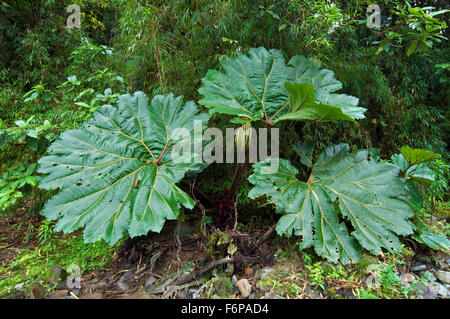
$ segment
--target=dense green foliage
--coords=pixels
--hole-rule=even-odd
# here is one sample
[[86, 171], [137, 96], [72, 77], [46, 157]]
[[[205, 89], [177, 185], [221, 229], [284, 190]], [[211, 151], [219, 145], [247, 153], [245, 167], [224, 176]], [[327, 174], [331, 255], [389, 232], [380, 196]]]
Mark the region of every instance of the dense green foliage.
[[[295, 56], [286, 64], [280, 51], [276, 50], [267, 51], [265, 48], [251, 49], [248, 56], [240, 54], [235, 58], [222, 60], [221, 66], [225, 70], [226, 74], [213, 70], [208, 71], [198, 92], [204, 97], [198, 102], [212, 111], [236, 116], [231, 121], [237, 123], [243, 123], [260, 120], [269, 125], [284, 120], [351, 120], [364, 117], [363, 113], [366, 109], [357, 107], [358, 99], [350, 96], [331, 93], [342, 87], [342, 83], [336, 80], [332, 71], [320, 68], [320, 64], [301, 56]], [[317, 104], [316, 101], [320, 103], [328, 103], [333, 105]]]
[[[158, 167], [165, 164], [165, 147], [170, 138], [153, 132], [169, 132], [157, 114], [138, 114], [163, 98], [184, 106], [179, 116], [207, 117], [196, 112], [210, 110], [210, 124], [223, 129], [229, 125], [229, 118], [216, 113], [233, 115], [232, 122], [262, 122], [282, 128], [280, 157], [287, 159], [284, 168], [294, 175], [303, 190], [316, 187], [317, 201], [299, 192], [296, 197], [309, 199], [311, 206], [311, 224], [318, 221], [317, 204], [325, 201], [332, 226], [321, 240], [305, 231], [301, 237], [310, 239], [318, 253], [333, 260], [357, 259], [359, 246], [378, 254], [381, 248], [398, 251], [398, 235], [413, 234], [413, 238], [436, 248], [446, 247], [445, 237], [438, 239], [419, 223], [417, 212], [428, 209], [433, 213], [438, 202], [448, 200], [450, 117], [448, 103], [450, 76], [446, 1], [377, 1], [381, 8], [381, 28], [367, 28], [366, 8], [371, 1], [279, 0], [191, 0], [107, 0], [8, 0], [0, 3], [0, 211], [11, 212], [31, 200], [32, 212], [40, 212], [48, 198], [54, 195], [42, 212], [50, 219], [59, 219], [57, 230], [71, 231], [85, 226], [85, 238], [90, 241], [102, 238], [113, 244], [125, 231], [134, 236], [161, 229], [165, 219], [175, 219], [181, 206], [192, 208], [194, 201], [176, 185], [195, 166], [155, 173]], [[312, 150], [323, 150], [327, 146], [346, 142], [354, 149], [368, 149], [369, 158], [362, 156], [366, 151], [349, 152], [343, 147], [337, 166], [353, 161], [356, 168], [371, 163], [371, 169], [390, 166], [389, 177], [393, 184], [404, 183], [407, 191], [392, 187], [386, 192], [354, 190], [350, 198], [364, 197], [366, 208], [379, 199], [397, 205], [405, 199], [411, 208], [404, 208], [396, 226], [382, 226], [366, 239], [373, 220], [362, 213], [365, 226], [360, 227], [337, 189], [329, 186], [354, 180], [341, 181], [329, 170], [321, 175], [313, 169], [320, 161]], [[217, 192], [221, 185], [231, 182], [227, 170], [212, 165], [197, 176], [199, 185], [208, 192]], [[66, 27], [67, 5], [79, 3], [82, 12], [80, 30]], [[81, 205], [73, 204], [78, 198], [104, 190], [103, 207], [92, 197]], [[139, 95], [121, 95], [141, 90], [154, 99], [140, 108], [135, 100]], [[419, 162], [408, 156], [416, 147], [426, 154], [441, 154]], [[276, 209], [292, 218], [297, 211], [274, 199]], [[147, 180], [165, 195], [160, 197], [141, 186]], [[249, 185], [244, 182], [238, 191], [240, 201], [246, 201]], [[169, 209], [147, 214], [147, 210], [165, 207], [160, 199], [170, 197]], [[298, 225], [279, 229], [280, 233], [302, 233]], [[346, 238], [341, 248], [329, 243], [333, 237]], [[115, 165], [113, 154], [127, 158], [126, 165]], [[131, 226], [136, 218], [146, 219], [146, 227]], [[160, 188], [161, 176], [169, 176], [170, 186]], [[91, 144], [90, 148], [81, 148], [75, 137]], [[68, 165], [80, 165], [71, 178]], [[127, 121], [119, 111], [130, 115], [129, 110], [136, 115]], [[259, 71], [247, 78], [247, 72], [260, 65]], [[182, 103], [175, 95], [195, 102]], [[94, 179], [97, 173], [105, 174], [105, 179]], [[69, 205], [66, 210], [53, 208], [63, 204]], [[322, 181], [313, 187], [310, 178]], [[107, 117], [120, 125], [112, 127]], [[329, 235], [335, 227], [339, 236]], [[342, 247], [348, 248], [348, 254], [342, 254]], [[133, 138], [122, 138], [120, 131]], [[99, 163], [106, 166], [89, 169]], [[129, 174], [140, 168], [139, 174]], [[397, 171], [401, 176], [394, 180]]]
[[[408, 220], [413, 214], [407, 203], [397, 198], [405, 194], [406, 189], [398, 177], [398, 168], [394, 165], [370, 158], [368, 151], [348, 152], [348, 145], [341, 144], [329, 147], [319, 154], [317, 160], [311, 168], [311, 174], [306, 182], [297, 179], [298, 170], [288, 160], [280, 159], [280, 169], [271, 172], [267, 164], [276, 159], [269, 159], [254, 165], [255, 173], [248, 178], [255, 186], [248, 195], [253, 198], [267, 194], [269, 202], [274, 203], [278, 212], [287, 212], [277, 223], [277, 233], [302, 236], [302, 248], [314, 247], [317, 253], [333, 261], [340, 259], [344, 264], [352, 260], [359, 260], [360, 252], [358, 243], [373, 254], [380, 254], [383, 247], [391, 252], [401, 251], [401, 245], [396, 235], [408, 235], [413, 233], [414, 226]], [[352, 237], [341, 217], [351, 222], [353, 228]]]
[[149, 230], [159, 232], [162, 228], [166, 219], [176, 219], [181, 205], [191, 209], [195, 204], [193, 200], [175, 184], [180, 181], [189, 170], [199, 169], [203, 164], [197, 159], [198, 153], [184, 153], [182, 158], [174, 158], [171, 150], [186, 144], [191, 145], [191, 136], [176, 134], [176, 130], [186, 130], [193, 133], [195, 121], [200, 121], [200, 129], [204, 128], [208, 120], [207, 114], [199, 114], [196, 104], [192, 101], [184, 103], [181, 97], [176, 98], [172, 95], [156, 95], [149, 104], [145, 94], [138, 92], [133, 95], [123, 95], [119, 97], [117, 109], [110, 105], [105, 105], [95, 112], [92, 120], [85, 123], [81, 129], [65, 131], [49, 148], [48, 152], [53, 155], [41, 158], [39, 172], [47, 174], [39, 183], [39, 187], [46, 189], [63, 189], [45, 205], [43, 213], [50, 220], [59, 219], [55, 229], [70, 232], [85, 226], [84, 237], [87, 242], [94, 242], [102, 238], [112, 245], [122, 238], [123, 232], [128, 232], [131, 237], [147, 234]]

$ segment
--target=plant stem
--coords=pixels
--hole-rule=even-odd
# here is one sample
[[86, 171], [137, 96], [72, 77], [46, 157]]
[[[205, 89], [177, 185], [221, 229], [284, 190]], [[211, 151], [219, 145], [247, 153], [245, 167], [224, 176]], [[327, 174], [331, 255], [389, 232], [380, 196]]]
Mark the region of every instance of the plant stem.
[[248, 203], [243, 205], [240, 208], [239, 206], [239, 211], [240, 211], [260, 201], [266, 198], [266, 196], [262, 196], [260, 197], [259, 197], [255, 199], [254, 199]]
[[248, 163], [238, 163], [235, 170], [235, 173], [232, 184], [230, 188], [230, 198], [234, 198], [238, 186], [242, 178], [246, 168], [247, 164]]
[[216, 201], [214, 200], [203, 191], [201, 189], [194, 185], [192, 185], [188, 182], [184, 180], [182, 182], [191, 187], [203, 197], [210, 202], [211, 205], [216, 206], [218, 205]]

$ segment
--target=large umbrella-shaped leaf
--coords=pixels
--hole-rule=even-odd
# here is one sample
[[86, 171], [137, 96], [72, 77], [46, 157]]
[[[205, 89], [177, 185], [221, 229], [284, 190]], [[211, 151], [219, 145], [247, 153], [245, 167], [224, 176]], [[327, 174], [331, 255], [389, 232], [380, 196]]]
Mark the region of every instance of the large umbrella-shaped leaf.
[[293, 68], [287, 66], [283, 55], [278, 50], [269, 50], [261, 47], [256, 49], [249, 49], [249, 56], [239, 53], [237, 57], [224, 59], [221, 63], [224, 73], [214, 70], [208, 70], [206, 77], [202, 79], [203, 84], [198, 91], [205, 97], [198, 102], [213, 111], [235, 116], [233, 122], [244, 122], [257, 121], [261, 119], [268, 121], [270, 116], [289, 103], [284, 83], [294, 79]]
[[447, 252], [450, 250], [450, 240], [445, 235], [441, 234], [436, 234], [430, 231], [420, 220], [417, 224], [417, 228], [416, 232], [412, 236], [412, 238], [434, 249], [441, 249]]
[[59, 219], [55, 229], [69, 232], [84, 227], [84, 237], [86, 242], [93, 242], [102, 238], [110, 244], [117, 242], [126, 231], [131, 236], [145, 235], [149, 231], [160, 232], [166, 219], [176, 219], [182, 205], [191, 209], [194, 205], [194, 201], [176, 185], [188, 171], [198, 169], [201, 164], [195, 151], [181, 153], [180, 157], [172, 156], [172, 149], [190, 146], [190, 137], [197, 122], [203, 130], [208, 120], [208, 114], [199, 114], [196, 104], [192, 102], [183, 103], [182, 97], [175, 97], [171, 94], [155, 96], [150, 104], [144, 93], [138, 92], [133, 95], [120, 95], [116, 106], [104, 105], [93, 114], [93, 119], [88, 121], [79, 129], [66, 131], [50, 146], [48, 151], [51, 155], [41, 158], [39, 172], [46, 174], [38, 186], [45, 189], [62, 189], [45, 205], [43, 213], [50, 220]]
[[[198, 92], [204, 96], [199, 103], [209, 108], [211, 113], [218, 112], [234, 116], [232, 122], [241, 123], [262, 120], [271, 126], [280, 117], [289, 112], [290, 102], [297, 99], [285, 88], [285, 83], [295, 83], [308, 84], [309, 92], [300, 92], [293, 95], [303, 94], [306, 100], [314, 95], [318, 106], [307, 114], [303, 116], [296, 116], [284, 119], [301, 120], [305, 119], [320, 120], [336, 120], [336, 111], [344, 112], [347, 117], [341, 116], [337, 119], [353, 120], [364, 117], [364, 108], [357, 107], [358, 99], [347, 95], [332, 93], [342, 87], [342, 83], [335, 79], [332, 71], [320, 68], [320, 64], [303, 56], [294, 56], [287, 65], [281, 51], [261, 48], [250, 48], [248, 56], [240, 53], [236, 57], [223, 59], [221, 65], [224, 71], [209, 70], [206, 76], [202, 80], [202, 85]], [[342, 110], [331, 110], [324, 105], [332, 105]]]
[[342, 88], [342, 83], [336, 79], [335, 79], [333, 71], [326, 69], [321, 69], [321, 65], [320, 62], [314, 59], [309, 59], [303, 56], [295, 55], [297, 56], [292, 57], [288, 63], [288, 65], [293, 67], [295, 71], [294, 75], [295, 77], [293, 81], [299, 83], [311, 84], [314, 88], [316, 92], [318, 100], [321, 101], [325, 98], [331, 93], [336, 91]]
[[[274, 123], [285, 120], [312, 120], [316, 121], [333, 120], [346, 120], [355, 122], [354, 118], [345, 113], [343, 109], [337, 106], [317, 103], [314, 88], [311, 84], [292, 83], [286, 82], [285, 85], [289, 95], [289, 109], [287, 113], [278, 117], [274, 122]], [[365, 110], [365, 109], [357, 107], [359, 109]]]
[[392, 162], [400, 168], [401, 175], [405, 177], [406, 179], [411, 180], [409, 179], [420, 181], [420, 182], [431, 183], [435, 181], [435, 173], [428, 166], [426, 162], [423, 162], [418, 164], [412, 165], [404, 158], [403, 154], [394, 154], [391, 158]]
[[399, 149], [401, 153], [404, 157], [407, 162], [411, 165], [414, 165], [426, 162], [436, 158], [440, 157], [441, 155], [427, 150], [415, 148], [414, 149], [408, 146], [404, 146], [400, 148]]
[[[404, 193], [405, 185], [398, 175], [398, 168], [392, 164], [371, 159], [368, 151], [360, 151], [349, 153], [349, 145], [341, 144], [326, 148], [319, 156], [313, 167], [312, 172], [306, 183], [297, 178], [298, 171], [289, 161], [281, 159], [270, 159], [254, 164], [254, 174], [249, 177], [249, 181], [255, 185], [249, 194], [252, 199], [266, 194], [269, 202], [275, 204], [277, 211], [283, 214], [277, 225], [277, 233], [282, 234], [303, 236], [302, 248], [313, 246], [317, 253], [335, 262], [339, 259], [344, 263], [359, 259], [361, 246], [375, 254], [380, 254], [383, 248], [395, 253], [402, 248], [397, 235], [407, 235], [413, 233], [413, 226], [409, 220], [413, 213], [409, 206], [404, 201], [397, 199]], [[345, 220], [353, 226], [349, 229], [346, 225]], [[279, 161], [278, 167], [271, 161]]]

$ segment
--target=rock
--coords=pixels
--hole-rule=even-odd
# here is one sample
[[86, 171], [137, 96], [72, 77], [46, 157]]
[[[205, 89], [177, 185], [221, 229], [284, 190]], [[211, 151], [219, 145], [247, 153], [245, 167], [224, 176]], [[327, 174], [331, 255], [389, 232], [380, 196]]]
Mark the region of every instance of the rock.
[[243, 278], [245, 279], [241, 279], [236, 282], [236, 285], [239, 290], [242, 297], [243, 298], [245, 299], [246, 298], [250, 295], [252, 287], [251, 286], [247, 279]]
[[263, 268], [259, 270], [258, 271], [255, 276], [256, 281], [257, 280], [260, 280], [266, 277], [271, 273], [273, 272], [273, 269], [271, 268]]
[[249, 299], [255, 299], [255, 294], [253, 293], [251, 293], [248, 298]]
[[25, 297], [25, 289], [19, 289], [21, 290], [16, 291], [14, 295], [14, 299], [24, 299]]
[[152, 275], [151, 275], [146, 282], [144, 287], [147, 288], [155, 283], [157, 279]]
[[20, 283], [15, 285], [15, 289], [18, 290], [22, 289], [24, 285], [24, 283]]
[[436, 266], [441, 269], [443, 269], [441, 270], [447, 269], [447, 264], [442, 261], [438, 260], [436, 263]]
[[417, 286], [418, 289], [419, 287], [420, 292], [419, 292], [422, 296], [423, 299], [437, 299], [437, 293], [434, 288], [430, 285], [423, 286], [423, 285], [419, 283]]
[[119, 288], [123, 291], [127, 291], [131, 289], [130, 288], [128, 284], [124, 282], [119, 280], [117, 284]]
[[410, 273], [406, 273], [401, 276], [401, 285], [407, 288], [410, 288], [411, 286], [411, 285], [415, 279], [414, 275]]
[[134, 267], [126, 272], [125, 273], [125, 274], [119, 279], [124, 281], [129, 279], [132, 278], [137, 269], [137, 268], [135, 265]]
[[440, 295], [446, 297], [450, 296], [450, 293], [447, 288], [442, 285], [438, 283], [432, 283], [432, 286], [439, 296]]
[[133, 276], [137, 269], [136, 265], [135, 267], [134, 267], [126, 272], [118, 281], [117, 284], [120, 290], [121, 289], [122, 291], [126, 291], [130, 290], [130, 288], [128, 284], [125, 281], [133, 277]]
[[449, 266], [450, 264], [450, 258], [448, 258], [447, 260], [446, 258], [446, 262]]
[[56, 265], [53, 264], [51, 267], [50, 271], [50, 275], [49, 280], [51, 283], [55, 285], [59, 283], [60, 280], [63, 280], [67, 278], [67, 274], [66, 271]]
[[231, 294], [233, 293], [233, 288], [232, 281], [229, 277], [223, 276], [218, 276], [213, 279], [213, 290], [216, 295], [222, 298], [226, 298], [227, 297]]
[[30, 288], [30, 298], [33, 299], [43, 299], [46, 292], [46, 290], [39, 282], [35, 282]]
[[79, 296], [81, 291], [80, 289], [76, 288], [72, 289], [70, 291], [71, 296], [72, 295]]
[[415, 280], [415, 276], [413, 274], [409, 273], [405, 273], [402, 277], [403, 280], [404, 278], [405, 282], [410, 283], [411, 283]]
[[236, 283], [238, 280], [236, 276], [234, 274], [232, 277], [232, 286], [235, 287]]
[[264, 296], [264, 299], [285, 299], [285, 298], [274, 293], [270, 292], [266, 292]]
[[423, 277], [427, 279], [430, 281], [435, 282], [437, 279], [435, 275], [433, 273], [429, 272], [426, 276]]
[[102, 294], [98, 292], [93, 292], [95, 293], [84, 294], [79, 298], [81, 299], [102, 299]]
[[446, 284], [450, 284], [450, 272], [448, 271], [437, 270], [435, 274], [438, 279], [442, 282]]
[[201, 288], [196, 288], [192, 287], [188, 289], [188, 296], [192, 299], [200, 299], [201, 297], [201, 293], [203, 289]]
[[46, 295], [46, 299], [66, 299], [64, 298], [70, 295], [70, 292], [67, 290], [58, 290], [51, 292]]
[[61, 281], [61, 282], [57, 284], [56, 289], [60, 290], [64, 290], [69, 288], [67, 286], [67, 281], [65, 280]]
[[369, 288], [376, 288], [380, 287], [380, 284], [378, 276], [371, 274], [373, 275], [369, 275], [363, 284]]
[[367, 266], [365, 273], [367, 274], [371, 274], [374, 273], [379, 270], [379, 268], [380, 264], [369, 264], [371, 265]]
[[152, 294], [148, 294], [145, 290], [141, 289], [131, 294], [126, 294], [122, 296], [118, 297], [118, 299], [160, 299], [160, 297], [156, 295]]
[[178, 299], [188, 299], [188, 294], [186, 290], [187, 289], [181, 289], [177, 291], [176, 296], [175, 298]]
[[422, 264], [423, 265], [413, 266], [415, 267], [410, 267], [409, 271], [410, 270], [412, 272], [418, 272], [423, 271], [427, 269], [427, 266]]
[[418, 263], [419, 262], [423, 264], [426, 264], [431, 262], [430, 258], [426, 256], [420, 255], [418, 257], [417, 255], [415, 259]]

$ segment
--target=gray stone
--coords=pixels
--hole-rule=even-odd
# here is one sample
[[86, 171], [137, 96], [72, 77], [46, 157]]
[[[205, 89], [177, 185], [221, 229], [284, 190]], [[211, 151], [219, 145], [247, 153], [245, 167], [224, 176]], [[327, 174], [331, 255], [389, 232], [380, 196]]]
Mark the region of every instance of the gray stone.
[[67, 286], [67, 281], [65, 280], [61, 281], [61, 282], [57, 284], [56, 289], [60, 290], [64, 290], [69, 288]]
[[443, 270], [443, 269], [447, 269], [447, 264], [442, 261], [438, 260], [436, 264], [437, 264], [437, 268], [438, 267]]
[[25, 289], [22, 289], [18, 290], [16, 293], [15, 291], [14, 298], [15, 299], [24, 299], [25, 297]]
[[181, 289], [177, 291], [176, 295], [176, 299], [188, 299], [188, 294], [186, 290], [187, 289]]
[[117, 284], [120, 290], [121, 289], [122, 291], [126, 291], [130, 290], [130, 288], [128, 284], [125, 281], [133, 277], [133, 276], [137, 269], [137, 267], [135, 266], [124, 274], [118, 281]]
[[418, 262], [423, 263], [421, 264], [426, 264], [431, 262], [429, 257], [427, 256], [420, 255], [416, 257], [415, 256], [415, 260]]
[[426, 277], [426, 279], [431, 280], [429, 281], [435, 282], [437, 279], [435, 275], [433, 273], [429, 272]]
[[145, 288], [147, 288], [155, 283], [157, 279], [156, 279], [152, 274], [148, 279], [145, 284]]
[[125, 273], [120, 279], [121, 280], [127, 280], [133, 277], [133, 276], [137, 269], [136, 265], [135, 267], [134, 267], [126, 272]]
[[405, 282], [410, 283], [411, 283], [415, 280], [415, 276], [413, 274], [409, 273], [405, 273], [404, 275], [403, 273], [402, 279], [406, 280], [405, 281]]
[[131, 289], [130, 288], [128, 284], [124, 282], [119, 280], [117, 284], [119, 288], [123, 291], [127, 291]]
[[417, 286], [418, 289], [419, 287], [420, 292], [419, 292], [422, 296], [423, 299], [437, 299], [438, 296], [437, 293], [433, 287], [429, 285], [423, 286], [423, 285], [419, 283]]
[[236, 276], [234, 274], [232, 277], [232, 286], [235, 287], [236, 283], [238, 280]]
[[264, 299], [285, 299], [285, 298], [274, 293], [270, 292], [266, 292], [264, 296]]
[[46, 299], [63, 299], [68, 296], [69, 296], [69, 291], [67, 290], [55, 290], [57, 291], [50, 292], [50, 293], [46, 295]]
[[437, 270], [435, 274], [438, 279], [442, 282], [446, 284], [450, 284], [450, 272], [448, 271]]
[[379, 279], [377, 275], [373, 274], [374, 275], [369, 275], [363, 284], [369, 288], [376, 288], [380, 287], [380, 284]]
[[376, 263], [368, 265], [365, 271], [366, 274], [372, 274], [377, 272], [380, 268], [380, 264], [374, 264]]
[[271, 273], [273, 272], [273, 269], [271, 268], [264, 268], [260, 269], [257, 273], [256, 278], [258, 280], [265, 278]]
[[448, 258], [447, 260], [446, 258], [446, 262], [449, 266], [450, 264], [450, 258]]
[[102, 299], [102, 297], [103, 297], [101, 293], [97, 292], [92, 292], [94, 293], [85, 294], [84, 293], [81, 297], [81, 299]]
[[418, 272], [423, 271], [427, 269], [427, 266], [422, 264], [422, 265], [415, 266], [410, 268], [409, 270], [412, 272]]
[[438, 283], [433, 283], [432, 285], [434, 289], [437, 293], [439, 295], [446, 297], [448, 297], [450, 294], [447, 288], [442, 285]]
[[236, 282], [236, 285], [239, 290], [242, 297], [243, 298], [245, 299], [246, 298], [250, 295], [252, 288], [250, 284], [247, 279], [243, 278], [245, 279], [241, 279]]
[[24, 283], [20, 283], [15, 285], [15, 289], [18, 290], [22, 289], [24, 285]]
[[191, 299], [199, 299], [201, 298], [201, 294], [203, 290], [203, 286], [199, 288], [198, 287], [196, 288], [192, 287], [188, 289], [188, 297], [189, 295]]
[[77, 297], [80, 295], [81, 291], [81, 289], [77, 288], [73, 288], [72, 290], [71, 288], [69, 292], [72, 297], [74, 296]]
[[46, 290], [39, 282], [35, 282], [30, 288], [30, 298], [33, 299], [43, 299], [46, 292]]
[[66, 271], [56, 265], [52, 265], [50, 270], [50, 274], [49, 281], [53, 284], [55, 285], [59, 283], [60, 280], [63, 280], [67, 278], [67, 274]]

